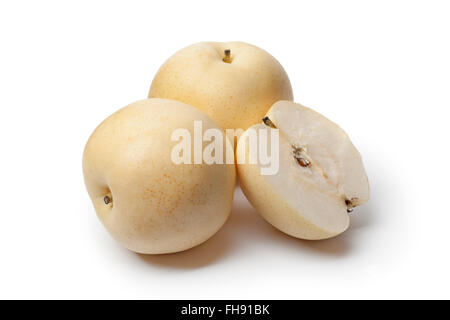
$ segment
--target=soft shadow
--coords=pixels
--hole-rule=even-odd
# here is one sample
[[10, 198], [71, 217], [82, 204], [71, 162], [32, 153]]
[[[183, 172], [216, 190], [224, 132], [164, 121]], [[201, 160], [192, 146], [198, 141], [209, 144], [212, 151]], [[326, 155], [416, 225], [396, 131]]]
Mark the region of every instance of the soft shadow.
[[186, 251], [177, 253], [158, 255], [153, 255], [137, 254], [141, 259], [147, 263], [160, 266], [181, 269], [194, 269], [213, 264], [222, 258], [231, 250], [230, 237], [232, 233], [231, 229], [233, 224], [234, 216], [232, 215], [218, 233], [202, 244]]
[[136, 254], [141, 260], [152, 265], [181, 269], [194, 269], [203, 267], [214, 264], [228, 254], [232, 254], [236, 252], [242, 244], [248, 241], [253, 241], [248, 236], [254, 233], [259, 233], [257, 223], [263, 223], [266, 229], [265, 221], [261, 221], [252, 207], [244, 197], [238, 183], [235, 192], [233, 207], [230, 216], [224, 226], [211, 238], [202, 244], [186, 251], [172, 254], [154, 255]]
[[373, 224], [375, 209], [374, 202], [370, 202], [356, 209], [351, 218], [351, 227], [341, 235], [331, 239], [316, 241], [310, 241], [297, 239], [287, 235], [273, 227], [257, 214], [255, 210], [248, 202], [238, 186], [235, 191], [235, 197], [232, 212], [227, 222], [219, 232], [206, 242], [192, 249], [179, 253], [160, 255], [138, 255], [141, 260], [152, 265], [181, 269], [194, 269], [211, 265], [227, 256], [240, 254], [244, 251], [252, 250], [256, 246], [266, 246], [276, 250], [287, 250], [295, 254], [312, 254], [336, 257], [347, 255], [351, 252], [352, 246], [360, 234], [361, 229]]
[[369, 202], [359, 207], [355, 208], [355, 211], [351, 215], [351, 225], [349, 231], [349, 233], [358, 229], [362, 229], [367, 227], [376, 223], [376, 213], [377, 211], [375, 207], [376, 202], [371, 200]]
[[294, 238], [280, 231], [271, 225], [258, 215], [254, 209], [249, 204], [239, 207], [234, 213], [237, 217], [237, 221], [239, 224], [240, 231], [243, 242], [254, 242], [269, 245], [273, 248], [291, 251], [292, 254], [304, 254], [306, 249], [309, 253], [333, 256], [341, 256], [346, 254], [350, 251], [351, 239], [345, 234], [339, 236], [332, 239], [317, 241], [311, 241]]
[[350, 214], [350, 225], [349, 229], [339, 236], [329, 239], [317, 241], [302, 241], [304, 247], [326, 254], [338, 256], [347, 255], [358, 241], [358, 238], [361, 234], [361, 229], [366, 228], [375, 223], [375, 201], [370, 201], [360, 207], [355, 208], [354, 212]]

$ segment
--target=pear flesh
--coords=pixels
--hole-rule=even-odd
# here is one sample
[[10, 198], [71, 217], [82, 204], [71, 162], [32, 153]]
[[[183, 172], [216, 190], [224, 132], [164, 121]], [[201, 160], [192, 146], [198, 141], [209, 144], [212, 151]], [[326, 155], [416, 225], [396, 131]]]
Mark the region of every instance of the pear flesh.
[[[267, 221], [280, 230], [292, 236], [303, 239], [315, 240], [331, 238], [345, 231], [349, 225], [349, 211], [369, 200], [369, 185], [361, 157], [345, 132], [337, 125], [320, 114], [304, 106], [288, 101], [279, 101], [272, 106], [261, 124], [254, 125], [242, 135], [241, 139], [248, 139], [248, 131], [255, 128], [257, 132], [279, 129], [279, 171], [274, 175], [260, 175], [262, 163], [251, 164], [247, 161], [238, 165], [238, 175], [243, 192], [254, 207]], [[239, 142], [237, 152], [238, 158], [248, 159], [249, 149], [248, 143]], [[258, 134], [258, 138], [270, 137], [270, 134]]]

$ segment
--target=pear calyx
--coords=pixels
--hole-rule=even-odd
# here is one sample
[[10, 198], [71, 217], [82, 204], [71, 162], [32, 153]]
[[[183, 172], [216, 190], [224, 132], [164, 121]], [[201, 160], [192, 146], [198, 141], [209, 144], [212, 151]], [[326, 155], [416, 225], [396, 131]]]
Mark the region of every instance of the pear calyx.
[[352, 198], [351, 200], [347, 199], [346, 198], [345, 203], [347, 207], [347, 212], [349, 213], [353, 212], [353, 208], [354, 208], [358, 205], [354, 202], [358, 199], [356, 198]]
[[112, 197], [111, 197], [108, 195], [106, 195], [103, 200], [105, 201], [103, 202], [107, 205], [111, 203], [112, 203]]

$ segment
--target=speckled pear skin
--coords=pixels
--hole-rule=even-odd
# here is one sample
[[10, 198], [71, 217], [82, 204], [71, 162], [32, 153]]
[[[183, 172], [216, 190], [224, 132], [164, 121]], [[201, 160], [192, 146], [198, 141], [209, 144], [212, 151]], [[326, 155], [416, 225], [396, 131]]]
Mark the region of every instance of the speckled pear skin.
[[[169, 58], [160, 68], [152, 82], [148, 97], [153, 97], [173, 99], [189, 104], [203, 111], [220, 125], [224, 129], [245, 129], [260, 121], [267, 111], [278, 100], [293, 100], [292, 88], [287, 74], [279, 62], [267, 52], [255, 46], [241, 42], [230, 42], [226, 43], [212, 42], [202, 42], [187, 47], [179, 51]], [[226, 53], [229, 49], [229, 59]]]
[[194, 120], [202, 121], [204, 130], [211, 128], [219, 128], [217, 124], [202, 112], [184, 103], [163, 99], [146, 99], [132, 104], [116, 112], [100, 124], [90, 138], [85, 148], [83, 159], [83, 171], [87, 189], [99, 218], [113, 238], [127, 248], [138, 253], [151, 254], [171, 253], [186, 250], [202, 243], [215, 234], [227, 220], [231, 210], [235, 180], [235, 165], [182, 164], [176, 165], [171, 160], [171, 150], [176, 142], [171, 141], [171, 134], [175, 129], [185, 128], [193, 135]]

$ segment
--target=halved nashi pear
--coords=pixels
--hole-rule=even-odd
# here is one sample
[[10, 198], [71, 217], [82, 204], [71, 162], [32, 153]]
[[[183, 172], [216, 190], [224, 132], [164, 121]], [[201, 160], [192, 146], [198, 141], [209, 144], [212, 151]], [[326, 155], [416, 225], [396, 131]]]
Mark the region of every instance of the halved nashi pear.
[[[237, 146], [238, 174], [241, 187], [247, 198], [261, 216], [278, 229], [292, 236], [303, 239], [316, 240], [329, 238], [344, 232], [349, 226], [349, 211], [369, 200], [369, 184], [360, 154], [344, 131], [337, 125], [320, 114], [302, 105], [287, 101], [279, 101], [272, 106], [261, 124], [256, 124], [243, 133]], [[279, 168], [276, 174], [261, 175], [261, 171], [267, 164], [263, 165], [259, 159], [254, 164], [249, 161], [250, 150], [249, 143], [250, 131], [256, 132], [258, 140], [266, 141], [268, 145], [273, 144], [270, 131], [279, 129], [279, 147], [276, 151], [279, 157]], [[278, 158], [272, 155], [272, 161]], [[240, 164], [239, 159], [246, 159]]]

